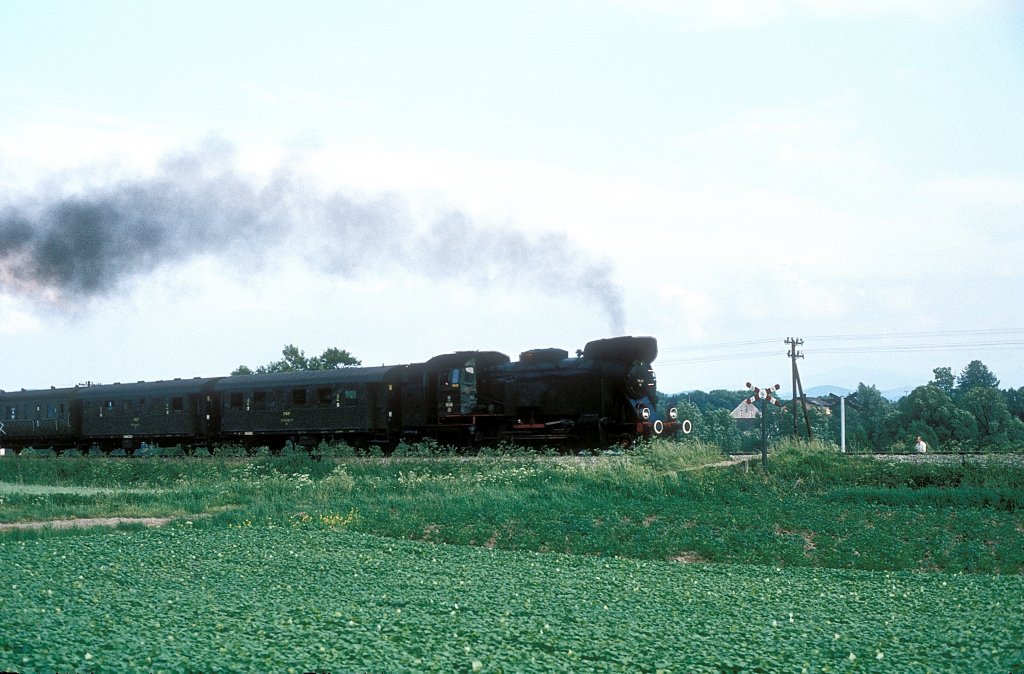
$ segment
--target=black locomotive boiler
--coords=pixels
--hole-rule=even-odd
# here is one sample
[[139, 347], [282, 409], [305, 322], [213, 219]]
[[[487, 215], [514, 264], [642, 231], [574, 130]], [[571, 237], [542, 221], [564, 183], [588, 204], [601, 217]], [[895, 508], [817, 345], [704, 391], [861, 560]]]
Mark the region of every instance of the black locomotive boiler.
[[356, 446], [377, 445], [387, 449], [401, 442], [431, 438], [449, 445], [485, 445], [503, 441], [599, 447], [674, 433], [680, 427], [673, 408], [662, 418], [656, 411], [655, 375], [650, 363], [657, 357], [657, 341], [651, 337], [619, 337], [592, 341], [572, 357], [566, 350], [549, 348], [524, 351], [516, 362], [496, 351], [467, 351], [441, 355], [422, 363], [375, 367], [349, 367], [340, 369], [57, 388], [0, 393], [0, 445], [19, 452], [26, 447], [110, 451], [121, 447], [129, 455], [143, 444], [214, 449], [224, 443], [280, 448], [288, 441], [307, 447], [326, 441], [343, 441]]

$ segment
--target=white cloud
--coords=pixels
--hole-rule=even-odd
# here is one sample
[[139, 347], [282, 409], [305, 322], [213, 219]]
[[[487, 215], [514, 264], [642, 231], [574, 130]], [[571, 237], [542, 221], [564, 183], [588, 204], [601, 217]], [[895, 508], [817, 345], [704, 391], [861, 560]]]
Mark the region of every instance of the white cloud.
[[3, 177], [2, 191], [12, 194], [38, 188], [41, 182], [61, 181], [70, 185], [94, 178], [100, 173], [105, 180], [136, 175], [141, 171], [150, 171], [158, 158], [171, 147], [179, 146], [187, 140], [181, 134], [163, 127], [74, 111], [49, 111], [32, 120], [21, 123], [7, 133], [0, 134], [0, 173]]
[[41, 330], [42, 326], [40, 319], [25, 302], [18, 299], [0, 294], [0, 315], [2, 319], [0, 323], [0, 335], [9, 336], [19, 336], [30, 335]]

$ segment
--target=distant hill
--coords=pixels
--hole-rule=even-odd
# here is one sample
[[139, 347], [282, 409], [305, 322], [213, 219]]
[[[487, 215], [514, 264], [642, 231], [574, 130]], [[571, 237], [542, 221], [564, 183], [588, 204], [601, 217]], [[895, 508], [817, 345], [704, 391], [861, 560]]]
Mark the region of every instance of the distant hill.
[[[855, 391], [841, 386], [825, 385], [810, 388], [805, 390], [805, 394], [809, 397], [823, 397], [833, 394], [841, 397], [849, 395]], [[884, 398], [894, 402], [907, 395], [916, 387], [912, 386], [905, 386], [879, 391]]]
[[904, 387], [894, 388], [881, 391], [880, 392], [883, 397], [894, 402], [907, 395], [914, 390], [917, 386], [906, 386]]
[[846, 396], [854, 392], [853, 390], [839, 386], [827, 385], [823, 385], [810, 388], [804, 390], [805, 395], [809, 397], [824, 397], [833, 394], [841, 397]]

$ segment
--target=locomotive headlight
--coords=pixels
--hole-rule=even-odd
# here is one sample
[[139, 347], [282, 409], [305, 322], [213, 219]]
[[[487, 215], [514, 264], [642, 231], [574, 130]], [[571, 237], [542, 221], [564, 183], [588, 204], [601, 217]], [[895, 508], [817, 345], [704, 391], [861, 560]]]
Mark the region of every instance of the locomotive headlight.
[[640, 415], [642, 419], [646, 421], [650, 419], [651, 415], [651, 409], [645, 405], [640, 408]]
[[669, 418], [674, 421], [678, 419], [678, 413], [677, 408], [673, 407], [669, 409], [668, 414]]

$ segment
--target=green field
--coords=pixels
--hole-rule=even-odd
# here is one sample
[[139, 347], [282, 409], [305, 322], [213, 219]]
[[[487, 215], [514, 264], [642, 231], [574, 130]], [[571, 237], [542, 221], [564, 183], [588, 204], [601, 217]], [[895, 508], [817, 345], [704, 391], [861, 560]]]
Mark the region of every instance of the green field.
[[0, 522], [77, 517], [172, 515], [180, 518], [162, 529], [14, 530], [0, 532], [3, 580], [0, 584], [0, 671], [195, 671], [199, 670], [298, 671], [938, 671], [993, 672], [1024, 671], [1024, 516], [1024, 472], [1019, 464], [962, 460], [946, 464], [889, 464], [814, 448], [779, 449], [766, 476], [755, 466], [709, 467], [724, 458], [708, 448], [664, 444], [628, 456], [583, 458], [515, 454], [485, 457], [417, 456], [390, 459], [266, 457], [251, 460], [30, 458], [0, 461]]

